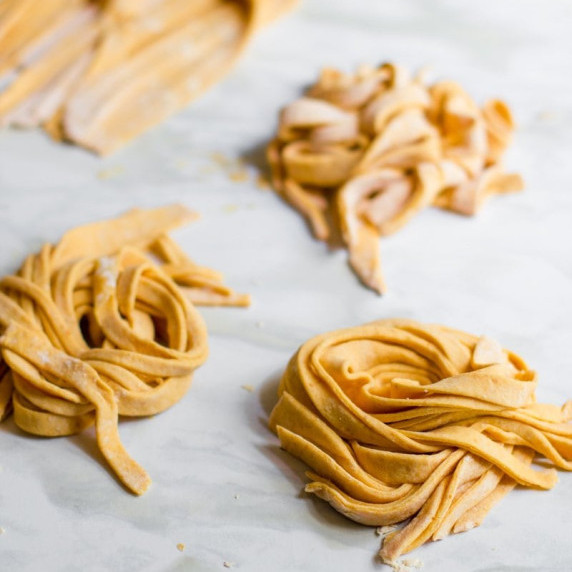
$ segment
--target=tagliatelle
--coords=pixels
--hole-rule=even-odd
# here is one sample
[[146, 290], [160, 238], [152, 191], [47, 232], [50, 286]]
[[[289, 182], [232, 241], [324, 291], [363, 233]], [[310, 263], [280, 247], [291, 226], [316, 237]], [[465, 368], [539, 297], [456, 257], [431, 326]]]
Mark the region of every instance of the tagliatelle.
[[54, 138], [69, 140], [102, 154], [110, 153], [184, 107], [226, 74], [256, 30], [261, 26], [292, 8], [294, 0], [141, 0], [41, 0], [0, 0], [0, 89], [0, 124], [24, 127], [43, 126]]
[[223, 285], [220, 274], [192, 263], [166, 232], [197, 217], [183, 206], [174, 205], [150, 210], [134, 210], [116, 219], [87, 225], [69, 231], [55, 247], [47, 243], [39, 253], [28, 257], [17, 274], [0, 279], [0, 420], [13, 410], [15, 424], [26, 432], [48, 437], [74, 434], [95, 423], [98, 446], [112, 469], [130, 491], [143, 494], [151, 482], [148, 475], [124, 450], [118, 435], [118, 416], [148, 416], [161, 412], [177, 402], [189, 388], [194, 370], [206, 360], [208, 351], [206, 326], [193, 304], [245, 306], [249, 304], [248, 296], [236, 294]]
[[268, 147], [268, 156], [275, 190], [307, 219], [316, 238], [328, 241], [340, 235], [349, 252], [349, 263], [365, 285], [379, 293], [385, 290], [379, 257], [378, 237], [397, 231], [426, 206], [433, 205], [467, 215], [474, 215], [490, 195], [520, 190], [523, 185], [520, 176], [504, 173], [499, 162], [511, 138], [514, 126], [510, 110], [501, 100], [490, 100], [481, 110], [457, 83], [442, 81], [426, 87], [422, 77], [412, 78], [405, 69], [390, 63], [375, 69], [363, 67], [353, 76], [331, 69], [325, 69], [316, 84], [309, 89], [306, 95], [284, 108], [281, 114], [278, 134]]
[[379, 556], [387, 563], [394, 563], [399, 556], [428, 541], [478, 526], [492, 506], [517, 485], [548, 490], [557, 482], [555, 469], [535, 470], [530, 465], [535, 454], [544, 457], [559, 469], [572, 470], [572, 401], [561, 408], [535, 402], [536, 376], [521, 358], [488, 338], [474, 336], [442, 326], [421, 324], [410, 320], [384, 320], [320, 335], [303, 344], [291, 360], [281, 380], [278, 402], [271, 415], [270, 426], [278, 435], [283, 448], [306, 463], [311, 469], [305, 490], [329, 502], [338, 511], [360, 524], [379, 526], [410, 521], [386, 536]]

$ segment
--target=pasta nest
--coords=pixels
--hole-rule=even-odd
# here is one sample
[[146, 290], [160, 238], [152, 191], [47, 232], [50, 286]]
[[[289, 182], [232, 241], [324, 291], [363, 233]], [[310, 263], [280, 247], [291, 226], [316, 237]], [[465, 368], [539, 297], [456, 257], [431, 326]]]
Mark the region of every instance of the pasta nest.
[[278, 434], [282, 447], [309, 465], [307, 491], [323, 499], [348, 518], [365, 525], [385, 526], [412, 520], [386, 536], [380, 554], [385, 562], [393, 563], [398, 556], [426, 542], [478, 526], [492, 506], [516, 485], [549, 490], [558, 480], [555, 469], [534, 470], [530, 463], [537, 454], [563, 470], [572, 470], [572, 401], [561, 407], [536, 403], [537, 376], [518, 355], [504, 349], [496, 341], [436, 325], [426, 325], [407, 320], [383, 320], [369, 324], [320, 335], [303, 344], [289, 363], [280, 384], [280, 398], [271, 415], [270, 426]]
[[95, 423], [97, 442], [107, 462], [129, 490], [141, 495], [151, 483], [148, 475], [125, 451], [119, 439], [118, 416], [149, 416], [163, 411], [178, 401], [188, 390], [195, 370], [206, 360], [208, 353], [207, 329], [193, 303], [248, 305], [249, 297], [236, 294], [221, 283], [218, 273], [193, 264], [165, 232], [196, 217], [193, 212], [176, 205], [146, 211], [134, 210], [117, 219], [80, 227], [68, 232], [56, 246], [46, 244], [38, 254], [29, 256], [16, 274], [0, 279], [0, 414], [4, 417], [12, 408], [16, 425], [28, 433], [49, 437], [75, 434]]

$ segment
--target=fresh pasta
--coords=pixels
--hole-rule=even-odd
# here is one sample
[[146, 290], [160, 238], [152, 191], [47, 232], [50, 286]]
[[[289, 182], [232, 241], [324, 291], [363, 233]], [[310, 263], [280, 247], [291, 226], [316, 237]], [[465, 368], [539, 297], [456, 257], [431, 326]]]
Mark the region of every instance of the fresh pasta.
[[148, 474], [126, 452], [118, 437], [118, 416], [149, 416], [163, 411], [182, 398], [191, 384], [193, 373], [207, 358], [208, 350], [206, 327], [194, 304], [248, 306], [249, 296], [237, 294], [223, 284], [220, 274], [192, 262], [168, 235], [167, 231], [196, 219], [196, 214], [178, 205], [146, 210], [135, 209], [116, 219], [86, 225], [67, 232], [56, 246], [46, 244], [38, 254], [30, 255], [16, 274], [0, 279], [0, 420], [12, 411], [16, 425], [28, 433], [49, 437], [75, 434], [94, 424], [99, 448], [112, 469], [124, 485], [135, 494], [143, 494], [151, 483]]
[[323, 334], [305, 342], [292, 358], [281, 380], [278, 402], [271, 415], [270, 426], [278, 435], [283, 448], [309, 465], [307, 492], [315, 494], [348, 518], [365, 525], [380, 526], [405, 523], [385, 536], [379, 557], [393, 565], [399, 556], [427, 542], [478, 526], [492, 507], [516, 485], [540, 489], [552, 489], [557, 479], [555, 468], [536, 470], [530, 465], [535, 456], [543, 457], [555, 467], [572, 471], [572, 400], [560, 407], [535, 402], [536, 376], [519, 356], [501, 347], [496, 341], [436, 325], [427, 325], [408, 320], [383, 320], [373, 323]]
[[474, 215], [490, 195], [520, 190], [523, 184], [519, 175], [505, 173], [499, 161], [512, 136], [514, 124], [509, 108], [501, 100], [490, 100], [480, 109], [459, 84], [445, 80], [426, 87], [423, 76], [413, 77], [403, 68], [390, 63], [375, 69], [362, 67], [353, 76], [334, 69], [325, 69], [306, 95], [285, 107], [280, 116], [279, 131], [267, 150], [274, 190], [305, 217], [317, 239], [334, 243], [340, 239], [349, 252], [349, 263], [364, 285], [381, 294], [385, 289], [379, 254], [378, 238], [396, 232], [423, 209], [433, 205], [466, 215]]
[[225, 75], [240, 55], [253, 34], [260, 27], [293, 7], [294, 0], [41, 0], [0, 0], [0, 125], [24, 127], [42, 126], [54, 139], [70, 141], [101, 154], [109, 154], [184, 107]]

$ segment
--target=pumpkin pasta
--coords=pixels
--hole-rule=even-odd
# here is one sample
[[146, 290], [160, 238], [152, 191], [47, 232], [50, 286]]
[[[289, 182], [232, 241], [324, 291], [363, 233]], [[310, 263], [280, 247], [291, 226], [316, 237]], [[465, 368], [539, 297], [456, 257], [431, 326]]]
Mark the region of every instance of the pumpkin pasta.
[[49, 437], [75, 434], [94, 423], [98, 446], [112, 469], [127, 488], [137, 494], [143, 494], [151, 482], [147, 474], [127, 453], [119, 441], [118, 416], [149, 416], [163, 411], [182, 398], [190, 386], [194, 370], [206, 360], [208, 352], [206, 327], [194, 304], [248, 306], [250, 297], [237, 294], [223, 284], [220, 274], [192, 263], [166, 232], [194, 219], [196, 215], [182, 206], [174, 205], [150, 210], [133, 210], [116, 219], [87, 225], [68, 231], [56, 246], [46, 244], [38, 254], [30, 255], [16, 274], [0, 279], [0, 420], [12, 411], [16, 425], [28, 433]]
[[503, 348], [495, 341], [437, 325], [426, 325], [408, 320], [385, 320], [320, 335], [303, 344], [289, 363], [280, 383], [278, 402], [271, 415], [270, 426], [279, 437], [283, 448], [309, 465], [307, 491], [320, 497], [348, 518], [365, 525], [378, 526], [406, 523], [386, 536], [379, 554], [385, 563], [394, 563], [399, 556], [430, 540], [434, 540], [478, 526], [490, 509], [516, 485], [540, 489], [552, 489], [557, 479], [555, 468], [536, 470], [530, 465], [536, 454], [560, 469], [572, 470], [572, 401], [561, 407], [535, 402], [536, 376], [519, 356]]
[[378, 238], [399, 230], [424, 208], [433, 205], [467, 215], [474, 215], [490, 195], [520, 190], [523, 184], [519, 175], [505, 173], [499, 162], [511, 139], [514, 123], [509, 108], [501, 100], [490, 100], [481, 110], [458, 84], [445, 80], [426, 87], [422, 76], [413, 77], [403, 68], [390, 63], [375, 69], [362, 67], [353, 76], [334, 69], [325, 69], [306, 95], [285, 107], [280, 116], [278, 133], [267, 149], [274, 190], [306, 218], [316, 239], [335, 243], [339, 238], [349, 252], [349, 263], [364, 285], [381, 294], [385, 289], [379, 255]]
[[293, 7], [292, 0], [123, 0], [0, 0], [0, 125], [24, 127], [43, 126], [52, 137], [73, 142], [101, 154], [109, 154], [181, 109], [224, 76], [238, 58], [256, 30]]

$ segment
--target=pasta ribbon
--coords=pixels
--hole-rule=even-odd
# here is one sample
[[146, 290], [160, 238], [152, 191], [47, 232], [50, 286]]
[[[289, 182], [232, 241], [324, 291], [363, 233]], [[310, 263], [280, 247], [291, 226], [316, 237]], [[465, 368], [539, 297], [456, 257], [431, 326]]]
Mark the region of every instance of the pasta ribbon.
[[535, 394], [537, 378], [521, 358], [487, 337], [478, 337], [442, 326], [421, 324], [410, 320], [385, 320], [319, 335], [303, 344], [289, 362], [279, 387], [279, 400], [270, 417], [270, 428], [278, 434], [283, 448], [309, 465], [307, 492], [315, 494], [348, 518], [369, 526], [405, 524], [385, 537], [380, 553], [383, 562], [394, 564], [399, 556], [430, 540], [435, 540], [480, 525], [488, 511], [516, 485], [540, 489], [551, 489], [558, 479], [554, 468], [536, 470], [530, 465], [535, 456], [545, 457], [554, 467], [572, 471], [572, 401], [561, 407], [536, 403]]
[[166, 233], [172, 229], [196, 218], [196, 214], [179, 205], [146, 210], [133, 210], [116, 219], [87, 225], [70, 230], [55, 247], [47, 243], [38, 254], [30, 255], [16, 274], [0, 279], [0, 420], [13, 411], [15, 424], [28, 433], [49, 437], [76, 434], [94, 423], [99, 448], [112, 469], [127, 488], [135, 494], [143, 494], [151, 483], [148, 474], [127, 454], [119, 439], [118, 416], [150, 416], [165, 410], [182, 398], [191, 384], [193, 373], [208, 358], [207, 329], [194, 304], [246, 306], [250, 297], [237, 294], [222, 284], [221, 275], [192, 262]]
[[42, 126], [57, 140], [66, 139], [101, 154], [109, 154], [181, 109], [227, 74], [257, 29], [293, 7], [295, 0], [44, 0], [2, 0], [0, 7], [0, 102], [0, 124], [22, 127]]
[[385, 290], [379, 257], [378, 238], [396, 232], [427, 206], [433, 205], [466, 215], [474, 215], [490, 195], [520, 190], [523, 186], [520, 176], [503, 172], [500, 160], [513, 135], [514, 123], [509, 108], [500, 100], [489, 100], [481, 110], [458, 84], [445, 80], [426, 87], [422, 76], [411, 77], [405, 69], [392, 64], [385, 64], [378, 68], [361, 67], [353, 76], [334, 69], [325, 69], [306, 95], [285, 107], [280, 116], [278, 133], [267, 149], [274, 189], [307, 219], [316, 239], [334, 242], [340, 236], [349, 253], [349, 263], [364, 284], [380, 294]]

